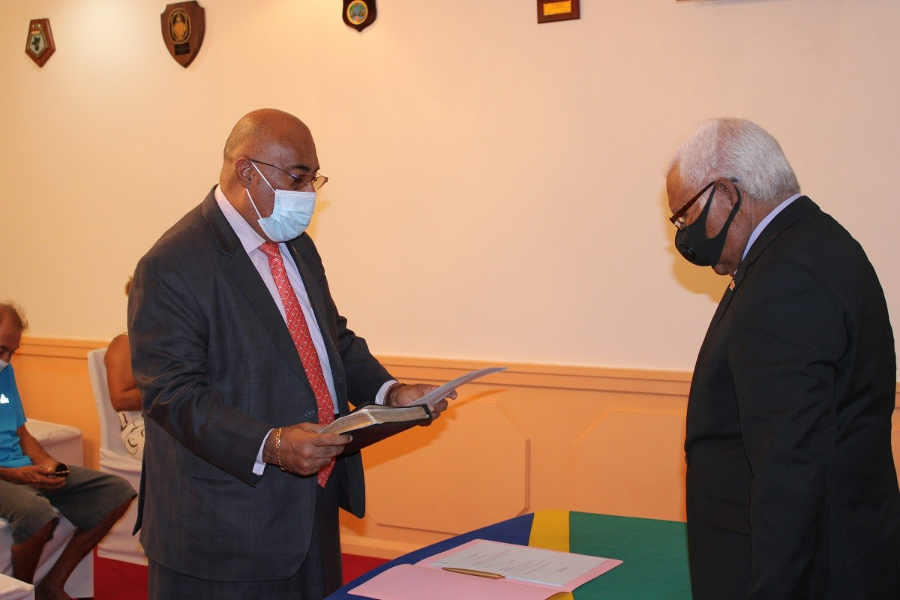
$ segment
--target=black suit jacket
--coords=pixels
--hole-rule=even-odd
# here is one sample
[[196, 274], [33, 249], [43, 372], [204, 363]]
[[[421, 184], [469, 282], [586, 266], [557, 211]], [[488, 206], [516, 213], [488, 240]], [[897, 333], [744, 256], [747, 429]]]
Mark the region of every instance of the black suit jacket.
[[713, 318], [698, 357], [691, 388], [686, 433], [688, 536], [693, 593], [697, 600], [790, 599], [836, 600], [900, 598], [900, 494], [891, 451], [891, 416], [895, 402], [896, 371], [893, 335], [881, 286], [862, 248], [839, 224], [804, 196], [792, 203], [765, 228], [740, 265]]
[[[198, 578], [221, 580], [283, 579], [295, 573], [309, 551], [317, 485], [316, 477], [299, 477], [268, 466], [262, 478], [251, 472], [264, 437], [271, 428], [317, 420], [317, 403], [286, 325], [271, 295], [210, 192], [205, 200], [170, 229], [138, 263], [129, 299], [129, 330], [134, 374], [142, 395], [146, 420], [146, 441], [138, 526], [147, 557], [168, 568]], [[321, 260], [310, 237], [304, 234], [288, 244], [305, 285], [327, 347], [340, 413], [349, 412], [349, 398], [365, 405], [391, 377], [371, 355], [364, 340], [352, 332], [332, 301]], [[359, 517], [364, 513], [364, 487], [361, 457], [357, 454], [341, 458], [332, 476], [340, 478], [342, 505]]]

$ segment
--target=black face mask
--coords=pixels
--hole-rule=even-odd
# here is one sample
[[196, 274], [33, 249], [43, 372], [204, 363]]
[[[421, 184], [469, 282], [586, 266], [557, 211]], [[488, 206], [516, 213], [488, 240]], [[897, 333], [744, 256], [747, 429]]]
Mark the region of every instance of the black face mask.
[[722, 253], [729, 228], [741, 205], [741, 198], [740, 191], [736, 190], [739, 197], [721, 230], [714, 238], [708, 238], [706, 234], [706, 224], [709, 211], [712, 204], [715, 189], [714, 187], [700, 216], [692, 223], [676, 233], [675, 240], [676, 248], [685, 259], [698, 266], [713, 266], [717, 264]]

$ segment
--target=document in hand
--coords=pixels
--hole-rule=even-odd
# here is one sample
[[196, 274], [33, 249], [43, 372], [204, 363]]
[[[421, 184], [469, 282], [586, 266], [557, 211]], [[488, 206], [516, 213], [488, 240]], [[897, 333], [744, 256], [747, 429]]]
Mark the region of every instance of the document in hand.
[[507, 367], [492, 367], [473, 371], [457, 378], [437, 388], [416, 401], [404, 407], [373, 405], [363, 406], [336, 420], [321, 430], [321, 433], [349, 433], [354, 440], [344, 448], [343, 453], [349, 454], [414, 426], [428, 422], [432, 417], [429, 407], [441, 400], [458, 387], [473, 380], [495, 372], [505, 370]]
[[559, 592], [568, 592], [621, 564], [620, 560], [589, 556], [484, 540], [474, 540], [466, 544], [423, 560], [413, 565], [399, 565], [382, 573], [354, 589], [350, 593], [381, 600], [416, 600], [426, 597], [430, 600], [457, 600], [461, 598], [483, 599], [544, 600]]
[[444, 398], [457, 388], [464, 384], [484, 376], [504, 370], [508, 367], [493, 367], [491, 368], [485, 368], [473, 371], [459, 377], [439, 387], [409, 405], [432, 405]]
[[415, 406], [399, 407], [376, 405], [365, 405], [344, 416], [337, 419], [321, 430], [321, 433], [347, 433], [353, 437], [352, 442], [344, 447], [343, 453], [348, 454], [356, 452], [365, 447], [417, 425], [423, 424], [431, 420], [431, 413], [427, 406]]

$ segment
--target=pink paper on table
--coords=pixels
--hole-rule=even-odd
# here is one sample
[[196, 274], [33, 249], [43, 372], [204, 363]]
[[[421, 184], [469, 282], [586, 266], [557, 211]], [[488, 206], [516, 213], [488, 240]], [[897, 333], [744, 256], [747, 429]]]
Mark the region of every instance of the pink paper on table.
[[421, 600], [425, 598], [432, 600], [487, 599], [494, 600], [544, 600], [556, 592], [548, 592], [547, 588], [510, 580], [498, 580], [454, 573], [428, 567], [406, 564], [401, 564], [385, 571], [350, 591], [350, 594], [360, 595], [379, 600]]

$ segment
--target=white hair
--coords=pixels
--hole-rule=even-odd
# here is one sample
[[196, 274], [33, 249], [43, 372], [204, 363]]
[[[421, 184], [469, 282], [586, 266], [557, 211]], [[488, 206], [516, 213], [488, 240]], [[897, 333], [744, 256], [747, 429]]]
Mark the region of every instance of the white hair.
[[8, 319], [15, 328], [21, 333], [28, 329], [28, 322], [21, 307], [12, 301], [8, 301], [0, 304], [0, 324], [1, 324]]
[[756, 124], [746, 120], [722, 118], [701, 122], [685, 137], [672, 155], [667, 174], [678, 168], [683, 187], [698, 190], [715, 179], [726, 178], [737, 180], [740, 188], [756, 200], [763, 202], [776, 202], [800, 192], [799, 183], [777, 140]]

